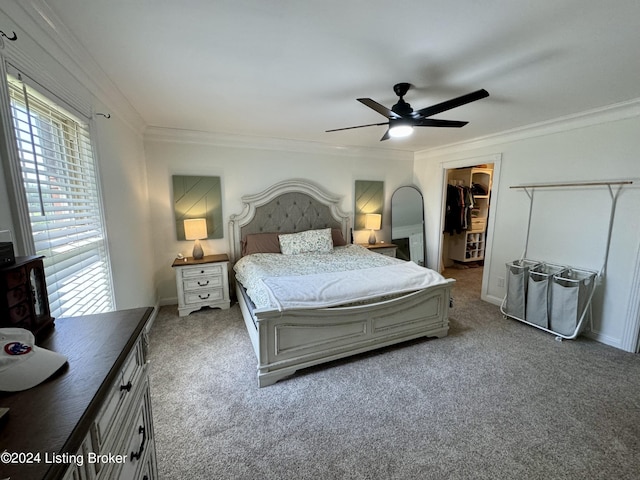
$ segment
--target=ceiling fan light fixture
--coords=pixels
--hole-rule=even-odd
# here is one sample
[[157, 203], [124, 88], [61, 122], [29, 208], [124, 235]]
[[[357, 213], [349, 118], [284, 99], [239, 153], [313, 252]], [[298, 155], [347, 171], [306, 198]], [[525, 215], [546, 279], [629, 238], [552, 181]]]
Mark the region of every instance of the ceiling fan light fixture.
[[409, 125], [394, 125], [389, 130], [389, 136], [395, 138], [400, 138], [410, 136], [413, 132], [413, 127]]

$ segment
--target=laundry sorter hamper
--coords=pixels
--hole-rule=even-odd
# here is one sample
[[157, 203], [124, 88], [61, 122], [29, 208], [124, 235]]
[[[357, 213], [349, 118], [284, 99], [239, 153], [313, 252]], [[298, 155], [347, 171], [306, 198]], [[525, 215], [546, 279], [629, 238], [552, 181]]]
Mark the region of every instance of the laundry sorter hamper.
[[556, 333], [573, 338], [579, 334], [585, 317], [589, 309], [596, 284], [597, 272], [573, 268], [569, 268], [553, 276], [551, 286], [551, 306], [549, 316], [549, 329]]
[[521, 320], [525, 320], [526, 312], [527, 288], [528, 286], [529, 270], [537, 265], [541, 262], [526, 259], [521, 259], [506, 264], [507, 269], [506, 294], [503, 313], [507, 315]]
[[[617, 199], [622, 187], [634, 182], [633, 181], [601, 181], [546, 183], [510, 186], [510, 188], [523, 189], [529, 198], [529, 207], [525, 245], [521, 258], [527, 258], [530, 237], [535, 191], [551, 188], [563, 189], [607, 186], [611, 200], [609, 223], [603, 265], [599, 272], [570, 267], [566, 267], [528, 260], [518, 260], [507, 264], [506, 294], [500, 308], [504, 315], [523, 322], [556, 335], [556, 340], [575, 339], [582, 331], [588, 314], [591, 320], [591, 304], [597, 284], [601, 282], [607, 269], [607, 265]], [[613, 189], [614, 184], [618, 189]]]
[[549, 330], [549, 318], [551, 307], [552, 282], [554, 275], [558, 275], [567, 269], [567, 267], [548, 263], [541, 263], [530, 268], [528, 272], [525, 317], [527, 322], [544, 328]]

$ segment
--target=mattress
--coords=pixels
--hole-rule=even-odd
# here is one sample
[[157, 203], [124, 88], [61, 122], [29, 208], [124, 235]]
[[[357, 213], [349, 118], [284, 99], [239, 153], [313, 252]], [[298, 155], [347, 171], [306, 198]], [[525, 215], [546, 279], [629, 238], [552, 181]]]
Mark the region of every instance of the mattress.
[[244, 287], [249, 297], [256, 306], [256, 311], [301, 308], [319, 308], [375, 301], [393, 297], [408, 292], [447, 282], [439, 273], [412, 263], [375, 253], [357, 245], [335, 247], [331, 253], [309, 253], [294, 255], [285, 255], [277, 253], [259, 253], [243, 257], [234, 266], [236, 278]]

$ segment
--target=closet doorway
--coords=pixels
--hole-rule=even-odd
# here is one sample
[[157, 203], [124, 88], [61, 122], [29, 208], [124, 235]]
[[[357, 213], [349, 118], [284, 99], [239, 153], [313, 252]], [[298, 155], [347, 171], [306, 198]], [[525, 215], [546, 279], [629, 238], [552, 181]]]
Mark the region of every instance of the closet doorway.
[[440, 270], [446, 277], [456, 279], [459, 287], [465, 289], [465, 294], [490, 301], [487, 297], [489, 272], [490, 258], [494, 222], [492, 216], [495, 212], [497, 199], [496, 190], [500, 159], [499, 155], [443, 163], [443, 207], [441, 223], [441, 237], [439, 254]]

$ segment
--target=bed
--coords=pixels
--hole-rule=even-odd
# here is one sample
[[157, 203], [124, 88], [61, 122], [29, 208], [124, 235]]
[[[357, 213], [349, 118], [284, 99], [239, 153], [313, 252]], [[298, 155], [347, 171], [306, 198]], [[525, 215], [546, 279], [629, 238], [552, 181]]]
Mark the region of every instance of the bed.
[[[434, 271], [406, 262], [382, 256], [349, 243], [349, 216], [342, 212], [339, 206], [341, 199], [310, 181], [294, 179], [277, 183], [261, 193], [242, 197], [243, 211], [230, 217], [229, 232], [236, 296], [258, 361], [257, 376], [259, 387], [268, 386], [304, 368], [421, 337], [445, 337], [448, 332], [448, 311], [453, 280], [444, 278]], [[292, 261], [310, 255], [320, 255], [314, 263], [325, 266], [322, 271], [311, 273], [287, 263], [279, 273], [264, 273], [261, 279], [252, 281], [245, 277], [245, 265], [257, 260], [258, 269], [271, 262]], [[319, 303], [289, 293], [303, 288], [302, 283], [312, 285], [320, 278], [332, 280], [332, 289], [334, 293], [353, 288], [353, 298], [343, 299], [329, 295]], [[359, 264], [361, 257], [372, 263], [359, 265], [352, 271], [325, 271], [330, 260], [355, 253], [357, 258], [342, 261]], [[296, 255], [299, 237], [308, 235], [321, 239], [321, 251]], [[410, 277], [416, 277], [417, 285], [406, 283], [393, 292], [387, 289], [392, 277], [408, 282]], [[360, 287], [367, 276], [378, 279], [371, 285], [382, 290], [376, 293], [374, 288]], [[259, 284], [266, 290], [260, 297], [250, 287]], [[283, 249], [293, 249], [290, 255], [277, 251], [279, 238]], [[331, 251], [326, 251], [326, 237], [330, 235]], [[242, 281], [250, 285], [248, 290]]]

